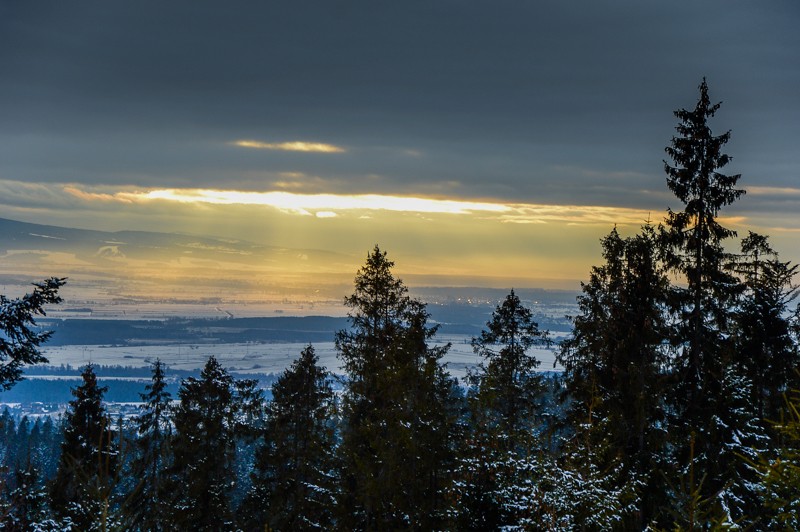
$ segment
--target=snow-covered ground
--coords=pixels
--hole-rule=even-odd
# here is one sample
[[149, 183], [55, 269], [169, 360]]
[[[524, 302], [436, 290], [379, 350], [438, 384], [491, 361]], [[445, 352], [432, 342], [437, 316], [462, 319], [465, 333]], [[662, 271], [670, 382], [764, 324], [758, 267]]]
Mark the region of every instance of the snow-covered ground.
[[[210, 356], [215, 356], [226, 368], [241, 373], [280, 373], [298, 357], [305, 344], [299, 343], [222, 343], [214, 344], [159, 345], [126, 347], [87, 345], [73, 345], [44, 348], [44, 353], [49, 359], [51, 365], [70, 365], [77, 367], [90, 363], [101, 365], [116, 365], [136, 367], [146, 366], [158, 358], [174, 369], [189, 370], [201, 368]], [[468, 368], [476, 365], [481, 360], [474, 354], [470, 343], [471, 337], [464, 335], [452, 335], [437, 338], [438, 343], [451, 342], [451, 347], [444, 359], [451, 374], [456, 377], [463, 378]], [[333, 372], [342, 373], [333, 342], [313, 343], [321, 364]], [[531, 353], [541, 361], [540, 371], [561, 370], [559, 366], [554, 367], [554, 351], [537, 347]]]

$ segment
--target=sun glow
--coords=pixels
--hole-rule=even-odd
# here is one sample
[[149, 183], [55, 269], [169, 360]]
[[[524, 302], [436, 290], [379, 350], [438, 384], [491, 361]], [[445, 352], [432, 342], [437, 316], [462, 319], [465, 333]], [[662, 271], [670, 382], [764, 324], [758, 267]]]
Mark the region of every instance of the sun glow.
[[[95, 190], [69, 185], [60, 188], [68, 196], [87, 203], [95, 204], [117, 202], [133, 206], [161, 202], [174, 202], [188, 205], [261, 206], [275, 209], [283, 213], [321, 218], [335, 218], [349, 212], [359, 219], [373, 219], [379, 211], [405, 213], [455, 215], [472, 215], [507, 225], [526, 224], [560, 224], [585, 226], [592, 225], [621, 225], [637, 227], [654, 220], [653, 211], [621, 207], [580, 205], [556, 205], [483, 201], [472, 201], [464, 199], [445, 199], [377, 194], [305, 194], [282, 191], [263, 192], [207, 189], [156, 189], [111, 191], [107, 189]], [[725, 222], [735, 225], [744, 220], [732, 217]]]
[[148, 200], [164, 200], [185, 203], [203, 203], [225, 205], [262, 205], [300, 214], [310, 214], [310, 211], [320, 211], [318, 217], [333, 217], [336, 210], [379, 210], [401, 212], [464, 214], [472, 212], [492, 212], [499, 213], [508, 212], [513, 209], [507, 205], [492, 203], [369, 194], [365, 195], [346, 195], [324, 194], [307, 195], [284, 192], [253, 192], [198, 189], [162, 189], [139, 193], [126, 193], [126, 197], [135, 201]]
[[233, 145], [244, 148], [286, 151], [311, 152], [322, 153], [342, 153], [346, 151], [344, 148], [330, 144], [298, 141], [275, 143], [269, 143], [253, 140], [242, 139], [231, 142]]

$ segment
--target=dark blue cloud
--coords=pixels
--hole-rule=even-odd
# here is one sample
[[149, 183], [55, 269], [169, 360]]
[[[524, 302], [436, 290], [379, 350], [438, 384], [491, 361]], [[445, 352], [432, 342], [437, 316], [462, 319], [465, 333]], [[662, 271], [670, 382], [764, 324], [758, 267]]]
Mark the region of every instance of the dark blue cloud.
[[[0, 11], [0, 179], [168, 186], [266, 187], [282, 172], [299, 172], [328, 180], [333, 191], [400, 192], [452, 187], [457, 194], [538, 202], [598, 203], [663, 209], [662, 153], [673, 132], [672, 109], [694, 105], [701, 76], [708, 76], [712, 98], [725, 100], [715, 125], [719, 131], [734, 129], [730, 148], [735, 168], [755, 185], [794, 186], [800, 166], [796, 149], [800, 120], [800, 32], [796, 31], [800, 6], [790, 0], [764, 5], [741, 1], [651, 3], [633, 2], [413, 1], [409, 2], [295, 1], [262, 2], [159, 2], [149, 1], [3, 2]], [[242, 150], [225, 143], [242, 137], [268, 141], [315, 140], [349, 147], [348, 153], [335, 156]]]

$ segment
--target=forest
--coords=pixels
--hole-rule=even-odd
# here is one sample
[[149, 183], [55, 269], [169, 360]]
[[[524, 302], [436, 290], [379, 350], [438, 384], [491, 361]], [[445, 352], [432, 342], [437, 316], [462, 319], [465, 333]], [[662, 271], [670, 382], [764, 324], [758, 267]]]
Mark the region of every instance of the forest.
[[[334, 338], [345, 375], [333, 375], [321, 366], [310, 343], [274, 382], [269, 401], [255, 381], [235, 378], [211, 357], [198, 377], [184, 377], [174, 397], [167, 389], [162, 361], [154, 362], [138, 415], [130, 421], [110, 419], [93, 365], [86, 366], [65, 416], [59, 420], [0, 417], [0, 519], [4, 530], [629, 530], [800, 530], [800, 310], [794, 278], [799, 266], [781, 260], [764, 234], [739, 235], [722, 225], [720, 213], [745, 193], [737, 187], [740, 176], [722, 173], [731, 158], [723, 151], [731, 133], [713, 135], [709, 122], [721, 105], [712, 103], [704, 79], [695, 108], [676, 110], [677, 132], [666, 149], [666, 184], [680, 204], [657, 225], [647, 221], [635, 235], [623, 237], [615, 227], [601, 242], [602, 260], [583, 285], [570, 335], [555, 347], [562, 374], [543, 374], [530, 348], [552, 342], [512, 289], [471, 344], [483, 361], [459, 383], [440, 361], [449, 347], [431, 345], [437, 333], [425, 304], [410, 296], [386, 252], [376, 245], [355, 277], [347, 323]], [[20, 379], [23, 366], [44, 362], [37, 349], [49, 336], [28, 328], [45, 303], [57, 303], [62, 279], [52, 278], [23, 299], [0, 301], [0, 382], [6, 390]]]

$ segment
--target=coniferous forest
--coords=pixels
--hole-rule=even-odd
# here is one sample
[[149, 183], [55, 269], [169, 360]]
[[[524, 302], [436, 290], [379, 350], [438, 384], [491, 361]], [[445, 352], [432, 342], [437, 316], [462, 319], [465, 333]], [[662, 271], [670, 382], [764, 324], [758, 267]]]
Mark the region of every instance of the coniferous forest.
[[[344, 374], [336, 377], [320, 366], [310, 343], [272, 386], [272, 399], [267, 402], [254, 381], [235, 379], [212, 357], [198, 376], [184, 379], [175, 397], [166, 391], [163, 362], [153, 364], [151, 382], [142, 392], [140, 414], [130, 422], [112, 419], [104, 410], [104, 394], [91, 365], [86, 367], [65, 416], [59, 420], [0, 417], [0, 452], [4, 468], [0, 497], [3, 530], [572, 530], [798, 530], [800, 526], [800, 315], [794, 278], [799, 266], [783, 261], [764, 234], [738, 234], [723, 225], [722, 211], [741, 198], [740, 175], [726, 174], [728, 133], [713, 135], [710, 122], [721, 106], [711, 101], [704, 79], [696, 106], [676, 111], [677, 131], [666, 149], [666, 185], [675, 198], [662, 223], [646, 222], [635, 235], [623, 237], [615, 228], [601, 240], [601, 256], [582, 287], [571, 335], [557, 346], [534, 321], [530, 312], [512, 289], [471, 345], [483, 361], [459, 383], [441, 362], [448, 346], [434, 346], [437, 331], [423, 303], [411, 297], [386, 252], [376, 245], [355, 277], [353, 294], [346, 298], [350, 325], [336, 334], [335, 343]], [[45, 303], [57, 303], [62, 279], [50, 279], [25, 298], [1, 301], [0, 378], [6, 389], [19, 379], [24, 365], [43, 362], [38, 348], [48, 337], [28, 327]], [[542, 372], [530, 349], [545, 344], [556, 350], [563, 373]]]

